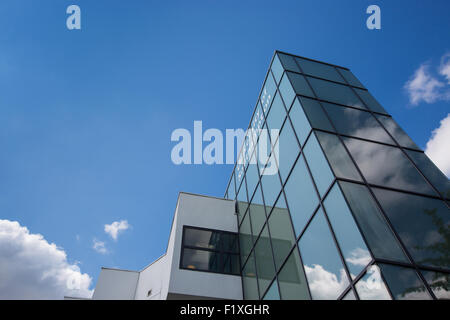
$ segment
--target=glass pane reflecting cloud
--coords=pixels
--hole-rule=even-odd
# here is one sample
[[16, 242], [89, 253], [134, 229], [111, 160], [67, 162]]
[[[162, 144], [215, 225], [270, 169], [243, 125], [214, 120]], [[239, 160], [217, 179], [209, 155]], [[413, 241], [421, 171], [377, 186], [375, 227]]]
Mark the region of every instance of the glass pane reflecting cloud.
[[445, 273], [430, 271], [422, 271], [422, 273], [427, 282], [434, 294], [438, 299], [450, 299], [450, 273]]
[[322, 99], [331, 102], [354, 107], [359, 108], [365, 109], [365, 108], [361, 101], [355, 94], [350, 87], [344, 85], [338, 84], [331, 82], [308, 77], [310, 83], [319, 99]]
[[391, 298], [384, 282], [382, 279], [380, 272], [379, 267], [373, 264], [367, 271], [365, 275], [361, 278], [355, 286], [359, 296], [361, 300], [391, 300]]
[[400, 146], [405, 147], [416, 149], [420, 149], [417, 146], [411, 139], [397, 124], [391, 117], [384, 116], [380, 115], [376, 115], [376, 116], [381, 122], [386, 129], [396, 140]]

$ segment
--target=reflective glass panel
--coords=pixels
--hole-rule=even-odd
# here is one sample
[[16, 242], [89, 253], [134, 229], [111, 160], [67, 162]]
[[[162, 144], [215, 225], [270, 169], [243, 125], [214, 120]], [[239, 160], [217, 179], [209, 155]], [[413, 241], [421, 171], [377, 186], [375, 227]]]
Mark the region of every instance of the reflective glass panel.
[[275, 262], [277, 269], [279, 269], [293, 246], [295, 242], [295, 237], [288, 210], [287, 210], [283, 194], [281, 195], [278, 200], [269, 218], [269, 225], [274, 253]]
[[263, 299], [264, 300], [280, 300], [279, 290], [278, 289], [278, 285], [276, 279], [275, 279], [265, 295]]
[[333, 66], [305, 59], [296, 58], [303, 72], [303, 73], [314, 76], [338, 82], [345, 83], [343, 79]]
[[278, 55], [275, 55], [273, 60], [271, 69], [275, 78], [276, 82], [279, 83], [284, 71], [283, 67], [278, 57]]
[[249, 163], [246, 173], [246, 178], [247, 184], [248, 194], [250, 198], [252, 197], [256, 186], [259, 181], [259, 177], [257, 164], [256, 159], [255, 152], [253, 152], [252, 157]]
[[428, 300], [432, 298], [429, 294], [422, 281], [418, 276], [415, 270], [407, 268], [392, 265], [384, 264], [380, 264], [381, 271], [393, 296], [397, 300]]
[[253, 246], [252, 234], [251, 230], [250, 221], [250, 216], [248, 212], [248, 210], [240, 226], [239, 231], [239, 237], [240, 249], [241, 259], [242, 263], [245, 263], [251, 250]]
[[297, 65], [294, 59], [296, 59], [292, 56], [280, 53], [278, 53], [278, 56], [285, 70], [293, 71], [296, 72], [300, 72], [300, 70]]
[[296, 94], [295, 93], [289, 80], [287, 76], [287, 74], [285, 74], [280, 84], [279, 89], [286, 107], [286, 109], [289, 109]]
[[373, 265], [368, 269], [366, 273], [358, 282], [355, 286], [359, 296], [360, 300], [392, 300], [382, 278], [380, 273], [379, 266]]
[[416, 149], [420, 149], [417, 146], [405, 132], [398, 125], [391, 117], [384, 116], [380, 115], [376, 115], [376, 116], [380, 121], [386, 129], [394, 138], [398, 143], [400, 146], [405, 147]]
[[281, 186], [278, 173], [279, 172], [275, 172], [275, 174], [263, 174], [261, 177], [262, 185], [262, 189], [266, 206], [270, 208], [274, 205], [275, 201], [279, 194], [281, 190]]
[[302, 156], [298, 160], [285, 186], [285, 192], [287, 201], [297, 236], [301, 233], [307, 222], [317, 207], [319, 200]]
[[350, 87], [344, 85], [338, 84], [331, 82], [307, 77], [312, 86], [318, 98], [331, 102], [354, 107], [365, 109], [362, 103], [359, 99], [354, 93]]
[[184, 245], [202, 248], [206, 248], [214, 250], [219, 250], [220, 240], [220, 234], [209, 230], [204, 230], [188, 228], [185, 228], [184, 233]]
[[280, 134], [279, 141], [278, 139], [279, 147], [279, 151], [278, 164], [280, 174], [283, 182], [285, 181], [300, 151], [298, 143], [293, 130], [291, 126], [290, 121], [286, 121]]
[[443, 196], [450, 199], [450, 181], [434, 163], [429, 159], [427, 155], [421, 152], [418, 152], [407, 150], [406, 151], [408, 155], [422, 172], [434, 186], [437, 189], [441, 192]]
[[375, 188], [373, 190], [381, 205], [403, 242], [417, 264], [426, 265], [445, 268], [449, 268], [449, 251], [450, 211], [443, 201], [435, 199]]
[[244, 178], [240, 188], [238, 192], [237, 199], [238, 211], [239, 221], [241, 221], [245, 212], [246, 212], [248, 205], [247, 195], [246, 188], [246, 183]]
[[335, 131], [323, 110], [321, 106], [317, 100], [309, 99], [310, 98], [299, 97], [303, 109], [307, 116], [312, 127], [333, 132]]
[[349, 285], [349, 281], [334, 242], [329, 228], [324, 216], [322, 209], [319, 209], [317, 213], [311, 222], [304, 234], [301, 238], [299, 244], [307, 278], [312, 297], [317, 300], [333, 300], [338, 298], [347, 287]]
[[265, 226], [259, 238], [256, 243], [255, 247], [255, 251], [256, 265], [258, 277], [258, 281], [261, 295], [265, 292], [275, 275], [275, 269], [273, 261], [272, 249], [271, 246], [267, 226]]
[[339, 182], [339, 183], [353, 213], [372, 252], [376, 258], [385, 259], [403, 262], [409, 262], [395, 237], [366, 186], [347, 182]]
[[433, 292], [437, 299], [450, 299], [450, 273], [443, 273], [431, 271], [422, 271], [422, 274]]
[[350, 138], [344, 138], [343, 140], [363, 174], [369, 183], [405, 190], [435, 195], [435, 193], [406, 156], [402, 152], [399, 148], [379, 144]]
[[334, 173], [338, 178], [345, 178], [353, 180], [361, 181], [362, 180], [356, 168], [349, 155], [345, 149], [342, 143], [336, 135], [317, 131], [315, 133], [326, 155]]
[[387, 133], [370, 113], [365, 111], [343, 107], [327, 103], [322, 103], [336, 128], [337, 132], [342, 134], [366, 139], [378, 141], [391, 144], [394, 144], [394, 142]]
[[281, 99], [279, 95], [277, 94], [270, 109], [269, 114], [267, 120], [267, 122], [269, 129], [281, 129], [281, 127], [283, 123], [286, 116], [286, 112]]
[[294, 128], [298, 138], [302, 146], [304, 144], [309, 133], [311, 129], [311, 127], [302, 107], [298, 99], [296, 99], [291, 109], [289, 114]]
[[350, 290], [342, 299], [343, 300], [357, 300], [355, 295], [353, 291], [354, 290]]
[[314, 97], [314, 95], [305, 79], [303, 75], [295, 73], [289, 72], [285, 73], [287, 74], [290, 80], [296, 94], [305, 95], [310, 97]]
[[268, 74], [265, 85], [263, 89], [260, 97], [260, 101], [263, 112], [266, 116], [271, 105], [274, 95], [275, 97], [276, 89], [276, 85], [271, 74]]
[[350, 273], [353, 279], [362, 272], [365, 267], [371, 262], [372, 258], [359, 231], [357, 226], [341, 192], [338, 184], [335, 184], [332, 189], [328, 194], [324, 202], [324, 206], [339, 244], [343, 255]]
[[385, 110], [378, 102], [368, 91], [357, 88], [354, 88], [354, 89], [362, 100], [370, 110], [381, 113], [386, 114], [387, 114]]
[[314, 134], [311, 135], [303, 150], [306, 159], [317, 187], [321, 196], [323, 196], [330, 186], [334, 179], [334, 176], [323, 153], [321, 148]]
[[187, 248], [183, 248], [183, 252], [182, 267], [187, 269], [196, 270], [210, 271], [217, 272], [225, 272], [220, 266], [220, 253], [216, 252], [209, 251], [203, 250], [196, 250]]
[[228, 187], [228, 195], [229, 199], [234, 200], [236, 197], [235, 191], [234, 178], [234, 174], [232, 174], [231, 180]]
[[264, 206], [261, 191], [260, 185], [258, 185], [254, 196], [251, 202], [249, 210], [250, 210], [251, 221], [253, 233], [255, 237], [256, 238], [260, 232], [263, 225], [264, 225], [266, 218]]
[[251, 256], [244, 267], [242, 275], [243, 282], [243, 286], [244, 298], [247, 300], [255, 300], [259, 299], [258, 287], [256, 275], [256, 271], [254, 257], [254, 253], [252, 252]]
[[360, 81], [358, 80], [356, 76], [354, 76], [352, 72], [348, 70], [340, 68], [339, 69], [339, 70], [342, 75], [347, 81], [350, 85], [358, 87], [364, 88], [364, 87]]
[[278, 275], [279, 287], [281, 295], [281, 300], [310, 300], [310, 296], [308, 290], [307, 284], [299, 254], [297, 248], [295, 248], [286, 262]]

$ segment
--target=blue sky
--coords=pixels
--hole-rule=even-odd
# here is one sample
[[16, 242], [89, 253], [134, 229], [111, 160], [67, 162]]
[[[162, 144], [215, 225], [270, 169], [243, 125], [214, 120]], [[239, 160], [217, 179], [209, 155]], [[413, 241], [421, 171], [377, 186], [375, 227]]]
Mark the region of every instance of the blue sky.
[[[91, 275], [94, 284], [102, 266], [139, 270], [165, 251], [178, 193], [182, 191], [218, 196], [223, 195], [232, 167], [228, 165], [175, 166], [170, 159], [172, 131], [177, 128], [193, 129], [193, 120], [202, 120], [204, 128], [246, 128], [272, 55], [276, 49], [349, 67], [420, 147], [425, 148], [432, 132], [449, 113], [449, 100], [445, 98], [422, 100], [414, 106], [404, 86], [423, 64], [428, 65], [429, 73], [444, 85], [439, 90], [448, 89], [445, 78], [437, 72], [442, 57], [450, 51], [450, 4], [447, 0], [421, 1], [298, 1], [173, 1], [3, 0], [0, 7], [0, 219], [15, 221], [63, 249], [70, 264], [79, 263], [82, 272]], [[69, 31], [66, 27], [66, 9], [72, 3], [81, 7], [82, 30]], [[382, 30], [366, 29], [366, 9], [372, 3], [381, 7]], [[127, 219], [131, 227], [120, 234], [115, 242], [104, 230], [104, 225]], [[108, 253], [103, 255], [92, 248], [94, 239], [104, 242]]]

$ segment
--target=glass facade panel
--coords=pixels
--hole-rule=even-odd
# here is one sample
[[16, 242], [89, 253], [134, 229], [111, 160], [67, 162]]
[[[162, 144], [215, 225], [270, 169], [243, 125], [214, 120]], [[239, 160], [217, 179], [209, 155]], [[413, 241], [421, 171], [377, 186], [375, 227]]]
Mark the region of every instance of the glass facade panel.
[[450, 263], [449, 257], [450, 247], [449, 237], [450, 221], [450, 211], [443, 201], [435, 199], [397, 192], [374, 188], [374, 193], [407, 249], [417, 264], [445, 268], [449, 269]]
[[342, 143], [336, 135], [317, 131], [315, 133], [322, 147], [335, 175], [339, 178], [343, 178], [360, 181], [362, 180], [356, 168], [349, 155], [345, 149]]
[[264, 300], [280, 300], [280, 298], [278, 286], [276, 279], [275, 279], [269, 288], [263, 299]]
[[450, 181], [434, 163], [429, 159], [427, 155], [422, 152], [418, 152], [406, 150], [406, 152], [416, 165], [434, 186], [437, 190], [438, 189], [445, 198], [450, 199]]
[[399, 148], [379, 144], [350, 138], [343, 138], [344, 142], [368, 182], [373, 184], [405, 190], [409, 191], [435, 195], [435, 193], [406, 156], [402, 152]]
[[306, 74], [338, 82], [345, 83], [344, 79], [340, 75], [333, 66], [305, 59], [300, 58], [296, 58], [296, 59], [302, 70]]
[[328, 131], [335, 132], [331, 124], [318, 101], [309, 98], [299, 97], [300, 101], [304, 111], [309, 119], [310, 125], [314, 128], [320, 129]]
[[286, 121], [280, 134], [279, 141], [278, 139], [279, 146], [278, 151], [279, 149], [278, 165], [281, 178], [283, 182], [287, 179], [289, 173], [300, 151], [300, 148], [297, 141], [290, 123], [290, 121]]
[[257, 281], [255, 264], [254, 257], [253, 251], [243, 269], [242, 276], [244, 299], [249, 300], [255, 300], [259, 299], [258, 286]]
[[310, 297], [307, 284], [299, 254], [297, 248], [295, 248], [286, 262], [282, 268], [278, 276], [279, 286], [280, 291], [282, 300], [310, 300]]
[[253, 243], [251, 227], [250, 218], [250, 217], [248, 210], [239, 228], [239, 238], [240, 248], [241, 260], [243, 264], [245, 263], [253, 247]]
[[293, 71], [296, 72], [300, 72], [300, 70], [297, 65], [295, 61], [295, 58], [292, 56], [280, 53], [277, 54], [285, 70]]
[[308, 77], [308, 80], [313, 88], [318, 98], [331, 102], [354, 107], [359, 108], [365, 109], [365, 108], [359, 98], [353, 92], [350, 87], [344, 85], [338, 84], [331, 82]]
[[319, 202], [318, 198], [309, 174], [302, 156], [300, 157], [297, 162], [285, 186], [285, 192], [295, 231], [297, 236], [301, 233], [307, 222], [317, 207]]
[[275, 96], [276, 90], [276, 85], [271, 74], [268, 74], [267, 78], [266, 79], [265, 85], [261, 94], [260, 99], [261, 108], [262, 108], [264, 115], [265, 113], [266, 116], [270, 106], [274, 96]]
[[340, 134], [372, 140], [373, 140], [385, 143], [394, 144], [394, 142], [387, 133], [375, 119], [370, 112], [349, 108], [327, 103], [322, 103], [336, 128], [336, 129]]
[[263, 201], [261, 191], [260, 185], [258, 185], [254, 196], [251, 202], [249, 210], [250, 210], [251, 223], [253, 232], [253, 234], [256, 238], [260, 232], [265, 222], [266, 218], [265, 210]]
[[220, 270], [220, 263], [219, 258], [220, 254], [216, 252], [201, 250], [197, 250], [186, 248], [183, 251], [182, 267], [186, 269], [197, 270], [202, 271], [223, 272], [223, 270]]
[[318, 190], [322, 198], [328, 189], [333, 181], [334, 177], [332, 172], [325, 157], [319, 144], [314, 133], [310, 137], [303, 150], [305, 157], [310, 169]]
[[422, 271], [422, 274], [433, 292], [437, 299], [450, 299], [450, 273], [445, 273], [430, 271]]
[[310, 131], [311, 131], [311, 127], [303, 109], [298, 99], [296, 99], [290, 111], [289, 115], [290, 117], [297, 136], [300, 143], [303, 146], [307, 138]]
[[279, 89], [281, 93], [284, 102], [286, 106], [286, 109], [289, 109], [296, 95], [294, 90], [288, 78], [287, 74], [285, 74], [280, 84]]
[[272, 242], [274, 253], [275, 262], [277, 269], [279, 269], [289, 253], [291, 249], [295, 243], [295, 237], [288, 210], [287, 209], [283, 195], [281, 195], [278, 200], [269, 218], [269, 226]]
[[247, 168], [246, 174], [246, 178], [248, 194], [249, 198], [251, 198], [259, 181], [258, 167], [257, 164], [256, 156], [256, 152], [253, 152], [252, 157]]
[[240, 188], [238, 192], [237, 199], [238, 211], [239, 221], [241, 221], [243, 217], [243, 216], [247, 210], [249, 202], [248, 204], [245, 179], [244, 178]]
[[369, 109], [375, 112], [384, 113], [382, 114], [387, 114], [385, 110], [378, 102], [368, 91], [356, 88], [353, 90], [355, 90], [361, 99]]
[[394, 235], [383, 216], [376, 203], [366, 186], [347, 182], [339, 182], [339, 183], [353, 213], [355, 218], [359, 225], [372, 252], [376, 258], [405, 262], [409, 262]]
[[296, 94], [303, 95], [311, 97], [314, 97], [314, 95], [306, 81], [304, 76], [296, 73], [288, 72], [286, 73], [293, 87]]
[[411, 139], [398, 125], [391, 117], [379, 115], [376, 115], [376, 116], [386, 129], [394, 138], [398, 143], [400, 146], [420, 150], [417, 146]]
[[335, 184], [327, 196], [324, 202], [324, 206], [335, 234], [351, 276], [353, 279], [362, 272], [365, 267], [371, 262], [372, 258], [359, 231], [357, 226], [341, 192], [338, 184]]
[[232, 174], [230, 182], [228, 187], [227, 194], [228, 192], [228, 197], [229, 199], [234, 200], [236, 197], [235, 189], [234, 174]]
[[275, 268], [273, 262], [273, 258], [269, 235], [268, 230], [266, 225], [255, 245], [255, 256], [257, 269], [259, 289], [260, 289], [260, 295], [262, 295], [267, 289], [273, 279], [275, 275]]
[[210, 230], [203, 230], [187, 228], [184, 231], [184, 245], [215, 250], [219, 250], [220, 236], [219, 234], [214, 232]]
[[346, 273], [324, 216], [322, 209], [320, 208], [300, 240], [299, 245], [311, 294], [313, 299], [319, 299], [332, 300], [337, 299], [348, 286], [349, 282]]
[[286, 118], [286, 112], [279, 94], [277, 94], [274, 99], [273, 103], [271, 107], [267, 118], [267, 122], [269, 130], [272, 129], [276, 129], [280, 130], [285, 118]]
[[283, 67], [279, 59], [278, 55], [275, 55], [273, 60], [271, 69], [275, 79], [278, 84], [284, 72], [284, 71]]
[[263, 194], [264, 194], [264, 200], [267, 207], [269, 207], [268, 209], [269, 211], [274, 204], [281, 190], [281, 186], [279, 178], [278, 173], [274, 173], [276, 174], [270, 174], [264, 175], [264, 173], [261, 177]]
[[380, 264], [381, 271], [393, 296], [397, 300], [428, 300], [432, 298], [429, 294], [422, 281], [418, 276], [415, 270], [407, 268], [392, 265], [384, 264]]
[[369, 268], [364, 276], [356, 283], [355, 287], [361, 300], [391, 300], [391, 298], [384, 282], [382, 279], [380, 272], [379, 267], [374, 265]]
[[340, 68], [339, 69], [338, 67], [339, 71], [345, 79], [350, 85], [362, 88], [364, 88], [364, 87], [360, 81], [358, 80], [356, 76], [354, 76], [352, 72], [348, 70]]
[[342, 299], [343, 300], [357, 300], [355, 295], [353, 291], [354, 290], [350, 290]]

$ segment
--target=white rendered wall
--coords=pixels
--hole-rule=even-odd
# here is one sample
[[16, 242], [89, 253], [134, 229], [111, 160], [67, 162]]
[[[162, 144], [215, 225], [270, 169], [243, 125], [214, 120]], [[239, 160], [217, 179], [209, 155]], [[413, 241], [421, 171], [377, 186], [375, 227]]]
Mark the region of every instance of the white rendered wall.
[[[167, 262], [166, 255], [164, 255], [140, 272], [139, 279], [136, 292], [135, 300], [165, 300], [167, 296], [162, 293], [164, 285], [164, 274], [170, 271], [168, 268], [169, 266]], [[148, 292], [151, 290], [151, 293]], [[167, 288], [167, 282], [166, 285]]]
[[93, 300], [131, 300], [135, 298], [136, 287], [138, 282], [139, 272], [122, 270], [114, 269], [102, 268], [101, 272], [99, 276], [93, 296]]

